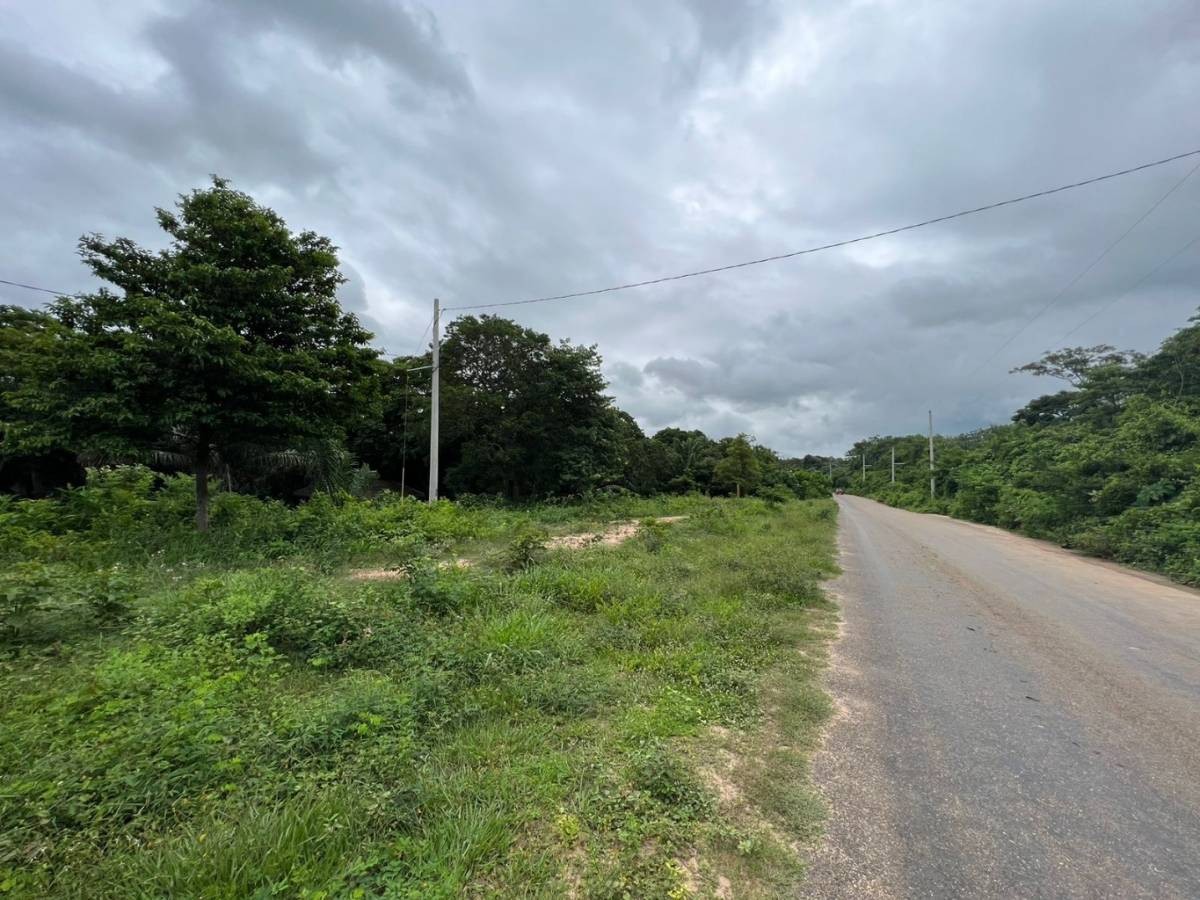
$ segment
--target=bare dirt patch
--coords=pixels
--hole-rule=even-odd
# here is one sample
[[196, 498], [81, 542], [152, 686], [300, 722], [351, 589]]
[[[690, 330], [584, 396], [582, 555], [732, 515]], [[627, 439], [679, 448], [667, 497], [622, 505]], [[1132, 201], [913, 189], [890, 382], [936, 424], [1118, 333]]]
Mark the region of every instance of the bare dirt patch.
[[[577, 533], [550, 538], [545, 545], [549, 549], [583, 549], [594, 546], [616, 546], [634, 537], [642, 526], [636, 521], [628, 521], [613, 524], [601, 531]], [[654, 521], [660, 524], [671, 524], [686, 518], [686, 516], [655, 517]]]
[[[544, 544], [546, 549], [554, 550], [558, 549], [577, 550], [600, 546], [608, 547], [617, 546], [634, 537], [642, 527], [639, 521], [627, 521], [613, 524], [602, 530], [563, 535], [549, 538]], [[348, 573], [349, 579], [357, 581], [401, 580], [409, 577], [403, 567], [377, 568], [354, 570]], [[475, 566], [480, 561], [467, 558], [459, 558], [452, 561], [443, 561], [437, 564], [440, 569], [456, 568], [465, 569]], [[687, 518], [687, 516], [663, 516], [652, 520], [660, 524], [672, 524]]]

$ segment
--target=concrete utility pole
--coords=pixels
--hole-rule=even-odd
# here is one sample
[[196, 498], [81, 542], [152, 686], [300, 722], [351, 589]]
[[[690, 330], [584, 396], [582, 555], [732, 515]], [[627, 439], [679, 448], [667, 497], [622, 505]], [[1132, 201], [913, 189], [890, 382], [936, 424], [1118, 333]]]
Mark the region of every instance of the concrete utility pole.
[[895, 482], [895, 451], [894, 446], [891, 449], [891, 483], [894, 484]]
[[430, 450], [430, 461], [428, 502], [433, 503], [438, 499], [439, 467], [438, 453], [439, 447], [439, 394], [440, 372], [440, 301], [435, 298], [432, 328], [431, 413]]
[[935, 496], [934, 455], [932, 412], [930, 409], [929, 414], [929, 459], [930, 481], [930, 494], [932, 500]]
[[865, 472], [866, 468], [865, 455], [865, 450], [862, 455], [862, 485], [865, 486]]

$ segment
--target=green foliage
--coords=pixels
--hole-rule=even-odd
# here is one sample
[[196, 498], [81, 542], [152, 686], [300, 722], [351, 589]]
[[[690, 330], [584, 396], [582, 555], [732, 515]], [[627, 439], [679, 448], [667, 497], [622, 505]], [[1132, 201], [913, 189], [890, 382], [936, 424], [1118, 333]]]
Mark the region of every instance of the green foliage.
[[649, 553], [660, 553], [665, 544], [668, 533], [668, 526], [654, 518], [646, 518], [639, 523], [638, 528], [637, 538]]
[[822, 472], [809, 470], [802, 468], [792, 468], [786, 472], [786, 483], [799, 499], [818, 499], [828, 497], [833, 491], [833, 486], [829, 478]]
[[[1020, 370], [1067, 380], [1073, 389], [1035, 399], [1013, 417], [1014, 424], [938, 441], [937, 498], [929, 498], [925, 440], [919, 436], [875, 438], [854, 445], [853, 459], [866, 452], [871, 467], [865, 484], [850, 478], [849, 486], [895, 505], [943, 512], [1053, 540], [1081, 551], [1164, 573], [1187, 584], [1200, 584], [1200, 518], [1195, 500], [1200, 466], [1200, 319], [1194, 319], [1149, 356], [1115, 351], [1112, 347], [1068, 348]], [[883, 479], [892, 448], [900, 464], [895, 486]]]
[[[425, 896], [558, 894], [572, 883], [586, 894], [664, 895], [681, 888], [675, 859], [745, 843], [754, 866], [765, 867], [791, 828], [810, 828], [815, 815], [799, 788], [794, 812], [771, 833], [745, 830], [722, 809], [692, 760], [708, 724], [747, 729], [768, 712], [762, 679], [781, 666], [808, 662], [794, 651], [797, 641], [819, 641], [807, 618], [824, 605], [816, 584], [832, 566], [832, 505], [676, 498], [598, 497], [579, 504], [516, 509], [329, 497], [296, 509], [239, 495], [215, 494], [212, 532], [201, 540], [191, 527], [187, 476], [161, 480], [134, 468], [96, 472], [89, 484], [53, 500], [0, 502], [0, 563], [23, 625], [0, 645], [0, 781], [0, 882], [13, 897]], [[545, 526], [585, 531], [604, 521], [687, 512], [681, 523], [652, 526], [622, 546], [531, 556], [511, 573], [486, 565], [464, 569], [438, 564], [520, 532], [543, 539]], [[355, 581], [343, 566], [383, 561], [404, 577]], [[793, 742], [815, 733], [816, 717], [789, 726]], [[815, 667], [788, 674], [788, 684], [812, 686]], [[97, 614], [121, 613], [101, 630], [94, 627]], [[315, 566], [308, 556], [326, 544], [333, 546]]]
[[[52, 626], [50, 619], [56, 614], [59, 628], [83, 627], [90, 624], [111, 625], [129, 614], [139, 585], [130, 572], [119, 565], [90, 569], [64, 564], [50, 564], [30, 559], [0, 570], [0, 635], [12, 639], [40, 626]], [[51, 628], [49, 635], [57, 633]]]
[[102, 458], [159, 459], [197, 473], [197, 524], [207, 528], [206, 486], [209, 473], [246, 455], [296, 447], [299, 439], [324, 437], [347, 423], [376, 353], [365, 346], [371, 335], [339, 307], [335, 293], [342, 281], [334, 245], [311, 232], [292, 233], [278, 216], [216, 178], [211, 187], [180, 197], [177, 213], [159, 209], [158, 222], [171, 239], [171, 248], [153, 253], [124, 238], [110, 241], [95, 233], [80, 239], [80, 256], [94, 275], [118, 288], [55, 301], [49, 317], [22, 328], [39, 336], [22, 349], [0, 340], [0, 362], [12, 356], [19, 383], [5, 394], [5, 429], [21, 447], [64, 446]]
[[519, 529], [502, 554], [502, 563], [505, 569], [510, 572], [524, 571], [534, 565], [544, 553], [546, 541], [548, 537], [547, 532], [543, 529], [528, 525], [522, 525]]
[[674, 817], [691, 818], [710, 809], [714, 803], [690, 768], [660, 741], [654, 741], [637, 749], [632, 755], [629, 775], [634, 788], [645, 793], [664, 808], [665, 813]]
[[754, 449], [745, 435], [740, 435], [728, 443], [724, 455], [714, 468], [713, 472], [714, 480], [728, 487], [733, 487], [739, 497], [753, 490], [762, 476], [762, 467], [754, 453]]
[[762, 499], [769, 505], [774, 507], [795, 498], [795, 494], [787, 489], [780, 485], [767, 485], [756, 491], [756, 495]]
[[35, 562], [17, 563], [0, 578], [0, 628], [10, 634], [15, 634], [32, 613], [48, 607], [53, 601], [53, 582], [51, 571], [44, 565]]

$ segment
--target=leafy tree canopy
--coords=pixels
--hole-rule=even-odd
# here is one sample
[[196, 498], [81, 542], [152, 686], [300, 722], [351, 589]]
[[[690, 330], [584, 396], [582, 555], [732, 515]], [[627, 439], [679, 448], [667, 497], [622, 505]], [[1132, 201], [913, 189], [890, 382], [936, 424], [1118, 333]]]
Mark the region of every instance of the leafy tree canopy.
[[[1200, 584], [1200, 317], [1193, 317], [1188, 325], [1164, 341], [1158, 351], [1148, 356], [1104, 346], [1059, 350], [1017, 370], [1066, 380], [1072, 387], [1033, 400], [1013, 416], [1014, 424], [937, 440], [936, 497], [930, 498], [924, 436], [873, 438], [855, 445], [853, 456], [840, 466], [839, 479], [844, 486], [905, 506], [937, 510], [1055, 540], [1084, 551], [1166, 573], [1186, 583]], [[895, 484], [891, 484], [887, 465], [893, 448], [900, 463]], [[865, 480], [853, 468], [864, 451], [869, 463]]]
[[714, 478], [725, 485], [733, 486], [738, 496], [754, 489], [762, 475], [762, 465], [755, 453], [755, 449], [746, 435], [742, 434], [728, 441], [724, 455], [714, 468]]
[[80, 239], [80, 256], [94, 274], [115, 287], [54, 302], [48, 317], [29, 324], [41, 345], [54, 344], [47, 360], [52, 370], [30, 380], [31, 388], [10, 393], [14, 433], [23, 445], [58, 443], [101, 459], [172, 457], [197, 473], [197, 526], [207, 527], [207, 478], [216, 460], [295, 447], [298, 442], [336, 434], [368, 398], [370, 367], [377, 353], [366, 346], [371, 335], [339, 307], [335, 292], [342, 282], [335, 245], [312, 232], [292, 233], [280, 217], [217, 177], [211, 187], [180, 197], [176, 211], [158, 210], [158, 222], [171, 239], [168, 248], [152, 252], [123, 237], [110, 241], [95, 233]]

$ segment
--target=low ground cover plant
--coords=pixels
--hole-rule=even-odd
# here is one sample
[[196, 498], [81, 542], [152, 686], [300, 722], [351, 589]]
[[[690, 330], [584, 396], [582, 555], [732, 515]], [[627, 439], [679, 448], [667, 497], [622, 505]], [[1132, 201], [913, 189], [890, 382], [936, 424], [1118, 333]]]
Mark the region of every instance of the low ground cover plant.
[[[569, 505], [515, 507], [321, 497], [302, 507], [214, 494], [211, 532], [198, 536], [190, 528], [192, 486], [137, 470], [112, 470], [56, 500], [0, 501], [0, 566], [5, 630], [0, 645], [0, 892], [16, 897], [365, 897], [705, 895], [732, 878], [751, 895], [771, 896], [799, 875], [790, 839], [810, 833], [820, 813], [803, 786], [804, 756], [827, 709], [814, 685], [830, 611], [818, 585], [832, 568], [832, 503], [819, 501], [612, 498]], [[661, 515], [688, 516], [617, 545], [554, 549], [544, 537]], [[790, 715], [785, 756], [766, 758], [774, 723]], [[395, 575], [363, 580], [354, 572], [383, 564]], [[802, 802], [777, 802], [785, 791], [800, 792]], [[447, 565], [469, 552], [472, 566]]]

